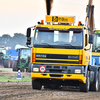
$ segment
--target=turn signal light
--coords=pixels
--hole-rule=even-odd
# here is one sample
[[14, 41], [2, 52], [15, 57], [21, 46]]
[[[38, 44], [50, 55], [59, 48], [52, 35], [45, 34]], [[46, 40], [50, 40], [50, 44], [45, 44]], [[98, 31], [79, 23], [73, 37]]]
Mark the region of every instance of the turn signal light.
[[80, 20], [78, 23], [78, 26], [82, 25], [82, 22]]
[[41, 24], [44, 24], [44, 20], [41, 20]]
[[79, 55], [79, 64], [82, 64], [82, 55]]
[[34, 52], [32, 55], [32, 62], [35, 62], [36, 56], [36, 54]]

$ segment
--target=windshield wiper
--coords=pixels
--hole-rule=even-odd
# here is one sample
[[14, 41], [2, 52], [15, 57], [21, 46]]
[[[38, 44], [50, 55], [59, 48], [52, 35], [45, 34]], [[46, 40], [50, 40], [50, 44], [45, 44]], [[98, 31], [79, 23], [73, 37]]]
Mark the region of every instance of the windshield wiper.
[[62, 44], [64, 45], [68, 45], [76, 49], [76, 47], [70, 44]]
[[47, 43], [42, 43], [40, 44], [45, 44], [45, 46], [48, 46], [54, 48], [54, 47]]

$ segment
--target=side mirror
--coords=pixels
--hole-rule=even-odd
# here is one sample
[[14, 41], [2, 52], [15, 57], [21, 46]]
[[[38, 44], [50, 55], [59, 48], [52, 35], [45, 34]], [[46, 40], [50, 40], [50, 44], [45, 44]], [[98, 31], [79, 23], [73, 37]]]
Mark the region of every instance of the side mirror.
[[28, 28], [27, 30], [26, 37], [30, 37], [31, 35], [31, 28]]
[[93, 44], [93, 35], [89, 35], [89, 43], [92, 44]]
[[31, 45], [31, 37], [27, 37], [27, 40], [26, 45]]
[[26, 45], [29, 46], [27, 45], [31, 45], [31, 36], [30, 38], [31, 34], [31, 28], [28, 28], [27, 31], [26, 35], [27, 39]]

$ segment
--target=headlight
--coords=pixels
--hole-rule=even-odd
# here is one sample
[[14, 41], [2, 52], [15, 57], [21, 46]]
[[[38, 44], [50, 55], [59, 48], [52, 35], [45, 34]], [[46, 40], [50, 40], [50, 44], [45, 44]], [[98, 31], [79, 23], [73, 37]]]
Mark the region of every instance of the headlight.
[[38, 72], [39, 70], [39, 68], [33, 68], [34, 73], [35, 72]]
[[75, 69], [75, 73], [81, 73], [81, 69]]

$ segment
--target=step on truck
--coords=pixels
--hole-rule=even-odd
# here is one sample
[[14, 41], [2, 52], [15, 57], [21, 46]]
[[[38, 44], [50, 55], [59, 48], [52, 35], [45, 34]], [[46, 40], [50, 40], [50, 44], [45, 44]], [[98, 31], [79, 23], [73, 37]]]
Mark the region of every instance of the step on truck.
[[[46, 88], [58, 88], [61, 86], [79, 86], [80, 93], [81, 92], [96, 91], [100, 90], [99, 89], [99, 66], [92, 65], [92, 56], [93, 32], [94, 27], [93, 22], [93, 9], [94, 7], [91, 0], [89, 0], [89, 4], [87, 7], [86, 25], [84, 25], [80, 22], [79, 21], [78, 25], [74, 25], [75, 20], [75, 16], [52, 16], [48, 15], [46, 16], [46, 20], [47, 24], [44, 24], [44, 21], [38, 22], [38, 25], [37, 25], [32, 28], [31, 27], [27, 29], [27, 35], [26, 33], [27, 41], [26, 43], [29, 48], [31, 44], [31, 31], [34, 31], [33, 40], [33, 44], [31, 48], [31, 62], [33, 65], [31, 66], [32, 72], [31, 71], [32, 87], [34, 89], [39, 89], [39, 91], [43, 85], [45, 89]], [[51, 0], [46, 0], [49, 1]]]

